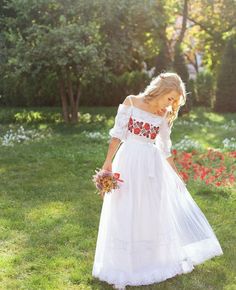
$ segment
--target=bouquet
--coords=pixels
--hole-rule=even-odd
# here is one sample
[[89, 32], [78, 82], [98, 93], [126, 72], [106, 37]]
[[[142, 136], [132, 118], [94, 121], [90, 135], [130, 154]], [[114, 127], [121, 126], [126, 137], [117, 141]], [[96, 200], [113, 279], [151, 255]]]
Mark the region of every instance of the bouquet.
[[96, 169], [95, 170], [96, 174], [92, 176], [92, 179], [98, 191], [97, 193], [103, 198], [104, 194], [107, 193], [111, 192], [112, 189], [116, 189], [120, 187], [120, 182], [122, 182], [124, 181], [119, 178], [120, 176], [120, 174], [116, 172], [117, 173], [103, 169], [98, 168]]

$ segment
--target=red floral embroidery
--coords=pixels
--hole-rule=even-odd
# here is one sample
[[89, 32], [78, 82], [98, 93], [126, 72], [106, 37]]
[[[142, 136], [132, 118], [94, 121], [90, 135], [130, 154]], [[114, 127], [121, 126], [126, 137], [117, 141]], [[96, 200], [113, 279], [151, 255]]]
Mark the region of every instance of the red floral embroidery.
[[159, 132], [159, 126], [155, 126], [151, 124], [145, 122], [145, 123], [141, 121], [138, 121], [134, 118], [130, 117], [129, 120], [128, 125], [128, 129], [130, 132], [140, 136], [144, 136], [151, 139], [155, 139], [157, 135]]

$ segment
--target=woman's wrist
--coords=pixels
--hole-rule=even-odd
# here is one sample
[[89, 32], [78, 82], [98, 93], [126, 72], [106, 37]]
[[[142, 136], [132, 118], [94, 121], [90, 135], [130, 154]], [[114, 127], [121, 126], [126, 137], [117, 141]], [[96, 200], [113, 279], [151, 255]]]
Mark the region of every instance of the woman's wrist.
[[106, 157], [105, 161], [103, 162], [106, 163], [112, 163], [112, 158], [110, 157]]

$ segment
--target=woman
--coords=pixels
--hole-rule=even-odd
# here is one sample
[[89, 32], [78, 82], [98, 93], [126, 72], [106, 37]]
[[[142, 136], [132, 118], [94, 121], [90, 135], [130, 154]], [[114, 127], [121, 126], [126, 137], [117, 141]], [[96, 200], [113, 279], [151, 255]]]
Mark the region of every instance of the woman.
[[136, 96], [129, 96], [119, 105], [113, 128], [109, 132], [111, 138], [106, 159], [102, 168], [106, 170], [120, 173], [120, 178], [124, 181], [119, 188], [104, 196], [101, 213], [92, 276], [113, 285], [114, 289], [125, 289], [126, 285], [138, 286], [160, 282], [175, 276], [192, 271], [194, 267], [208, 259], [223, 254], [222, 249], [208, 221], [188, 191], [174, 163], [171, 153], [171, 147], [172, 143], [170, 138], [172, 123], [177, 117], [180, 106], [184, 105], [186, 101], [186, 93], [184, 84], [179, 76], [174, 73], [160, 73], [143, 92]]

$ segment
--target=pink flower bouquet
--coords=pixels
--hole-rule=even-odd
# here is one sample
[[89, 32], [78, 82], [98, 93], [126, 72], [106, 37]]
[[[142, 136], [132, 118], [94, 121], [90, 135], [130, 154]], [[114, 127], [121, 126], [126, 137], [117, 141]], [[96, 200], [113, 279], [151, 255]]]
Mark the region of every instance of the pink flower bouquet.
[[119, 183], [124, 181], [119, 178], [120, 176], [120, 174], [116, 172], [117, 173], [114, 173], [111, 171], [106, 170], [97, 168], [95, 171], [96, 173], [97, 174], [93, 175], [92, 179], [98, 191], [97, 193], [102, 197], [103, 197], [105, 193], [109, 193], [113, 190], [111, 189], [116, 189], [120, 187]]

